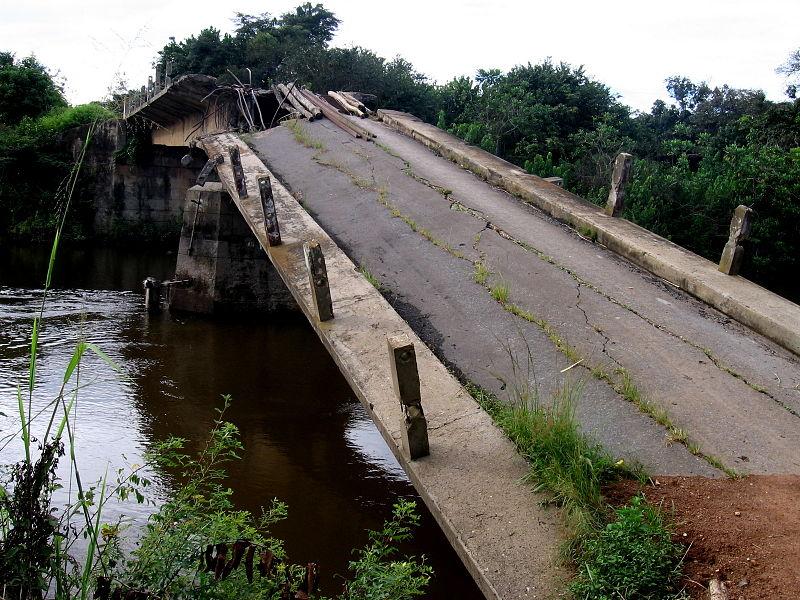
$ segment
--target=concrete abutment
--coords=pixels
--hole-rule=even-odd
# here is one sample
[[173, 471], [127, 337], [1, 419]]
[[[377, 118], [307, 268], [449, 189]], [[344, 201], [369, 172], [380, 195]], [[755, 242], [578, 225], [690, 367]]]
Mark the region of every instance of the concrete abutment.
[[171, 310], [207, 314], [219, 314], [249, 312], [267, 312], [298, 309], [295, 301], [221, 183], [209, 182], [202, 186], [193, 186], [187, 191], [175, 273], [175, 280], [189, 280], [187, 285], [170, 289], [169, 304]]

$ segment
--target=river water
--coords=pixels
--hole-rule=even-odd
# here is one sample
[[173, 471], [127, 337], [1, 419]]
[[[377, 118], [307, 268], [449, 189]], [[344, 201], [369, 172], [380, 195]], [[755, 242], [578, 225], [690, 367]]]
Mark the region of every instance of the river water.
[[[321, 566], [323, 592], [338, 593], [353, 549], [367, 543], [366, 529], [379, 529], [397, 497], [416, 498], [423, 523], [405, 552], [425, 556], [436, 572], [427, 598], [480, 599], [481, 595], [315, 334], [301, 315], [262, 316], [222, 320], [164, 314], [150, 317], [144, 311], [141, 281], [146, 275], [168, 280], [174, 273], [175, 257], [164, 254], [143, 254], [107, 249], [67, 249], [59, 254], [53, 288], [45, 307], [33, 408], [34, 412], [56, 396], [77, 340], [93, 341], [119, 365], [126, 377], [121, 377], [96, 357], [88, 356], [81, 367], [76, 424], [77, 460], [83, 481], [95, 481], [119, 468], [141, 462], [142, 451], [173, 434], [188, 439], [191, 445], [203, 442], [224, 394], [231, 394], [234, 403], [225, 417], [238, 425], [245, 448], [241, 460], [231, 466], [229, 481], [236, 505], [257, 512], [275, 496], [289, 505], [289, 517], [272, 530], [285, 541], [290, 560], [300, 563], [315, 561]], [[23, 450], [15, 431], [18, 426], [17, 386], [26, 386], [31, 323], [39, 308], [48, 255], [47, 249], [5, 249], [0, 249], [0, 410], [6, 416], [0, 416], [0, 463], [8, 464], [22, 457]], [[128, 503], [110, 508], [108, 518], [125, 513], [135, 531], [155, 508], [151, 505]], [[173, 482], [170, 473], [152, 473], [155, 484], [147, 494], [157, 502], [166, 496]]]

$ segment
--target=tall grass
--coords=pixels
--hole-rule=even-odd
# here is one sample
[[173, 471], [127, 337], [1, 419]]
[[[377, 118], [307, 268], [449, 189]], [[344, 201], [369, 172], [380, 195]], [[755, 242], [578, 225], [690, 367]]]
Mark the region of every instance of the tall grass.
[[684, 598], [680, 583], [682, 552], [680, 546], [672, 543], [668, 523], [658, 508], [648, 504], [641, 498], [635, 498], [626, 506], [616, 509], [608, 506], [603, 497], [603, 486], [620, 478], [635, 479], [643, 483], [647, 478], [643, 468], [614, 458], [601, 446], [581, 431], [574, 412], [583, 392], [583, 383], [565, 380], [549, 399], [541, 399], [537, 383], [533, 355], [528, 345], [523, 362], [507, 343], [505, 349], [510, 361], [511, 373], [507, 380], [498, 376], [509, 396], [504, 400], [471, 382], [466, 384], [467, 390], [488, 413], [530, 464], [527, 479], [534, 489], [548, 495], [549, 501], [561, 507], [569, 535], [562, 548], [564, 558], [576, 568], [577, 576], [569, 587], [578, 599], [640, 598], [650, 600], [662, 600]]
[[616, 461], [600, 446], [581, 433], [575, 419], [575, 404], [583, 392], [580, 384], [566, 384], [554, 394], [551, 402], [542, 405], [536, 393], [507, 403], [475, 385], [468, 385], [468, 390], [515, 445], [517, 449], [528, 461], [530, 468], [527, 478], [535, 490], [548, 492], [553, 502], [565, 509], [568, 523], [575, 533], [582, 535], [596, 524], [605, 507], [601, 490], [603, 485], [629, 473], [622, 462]]

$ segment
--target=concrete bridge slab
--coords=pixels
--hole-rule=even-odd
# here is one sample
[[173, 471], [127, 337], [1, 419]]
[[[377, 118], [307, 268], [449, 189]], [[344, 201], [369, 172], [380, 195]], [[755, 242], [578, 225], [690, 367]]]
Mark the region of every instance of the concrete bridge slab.
[[[744, 472], [800, 472], [799, 434], [800, 370], [795, 356], [695, 299], [570, 230], [534, 208], [491, 186], [411, 139], [374, 122], [361, 122], [378, 134], [377, 145], [351, 139], [324, 121], [302, 125], [317, 147], [302, 146], [287, 129], [278, 129], [255, 136], [253, 145], [261, 156], [357, 263], [367, 266], [388, 290], [387, 297], [440, 357], [472, 380], [502, 392], [494, 374], [508, 374], [506, 345], [520, 354], [526, 344], [534, 353], [538, 385], [544, 397], [560, 382], [575, 353], [584, 361], [566, 374], [585, 381], [584, 400], [578, 411], [583, 426], [617, 455], [637, 458], [655, 473], [714, 473], [714, 469], [690, 454], [666, 430], [618, 395], [623, 379], [614, 369], [624, 369], [642, 394], [669, 414], [675, 427], [686, 431], [693, 449], [718, 457], [727, 467]], [[510, 302], [548, 327], [517, 317], [489, 297], [487, 288], [473, 282], [474, 263], [482, 259], [493, 272], [487, 285], [503, 281], [509, 286]]]
[[[220, 178], [271, 261], [362, 403], [367, 407], [377, 427], [487, 598], [553, 598], [562, 595], [564, 575], [557, 558], [562, 532], [558, 511], [543, 505], [544, 497], [533, 493], [523, 479], [528, 467], [516, 450], [445, 367], [359, 271], [356, 266], [252, 152], [233, 134], [219, 134], [199, 140], [209, 155], [226, 154], [229, 146], [238, 145], [249, 194], [239, 198], [228, 161], [218, 169]], [[400, 451], [403, 420], [399, 401], [394, 392], [386, 340], [397, 335], [406, 335], [415, 345], [419, 370], [422, 400], [429, 426], [430, 455], [412, 462]], [[320, 323], [314, 310], [302, 242], [317, 239], [325, 256], [334, 310], [334, 319]], [[269, 247], [256, 180], [262, 175], [272, 176], [274, 199], [283, 241], [282, 245]]]

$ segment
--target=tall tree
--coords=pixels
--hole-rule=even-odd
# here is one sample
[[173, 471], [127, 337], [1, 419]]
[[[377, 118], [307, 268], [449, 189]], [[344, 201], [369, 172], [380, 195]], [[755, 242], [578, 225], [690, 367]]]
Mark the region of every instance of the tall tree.
[[17, 61], [12, 53], [0, 52], [0, 123], [11, 125], [17, 124], [25, 117], [36, 118], [59, 106], [66, 106], [62, 91], [44, 66], [32, 56]]

